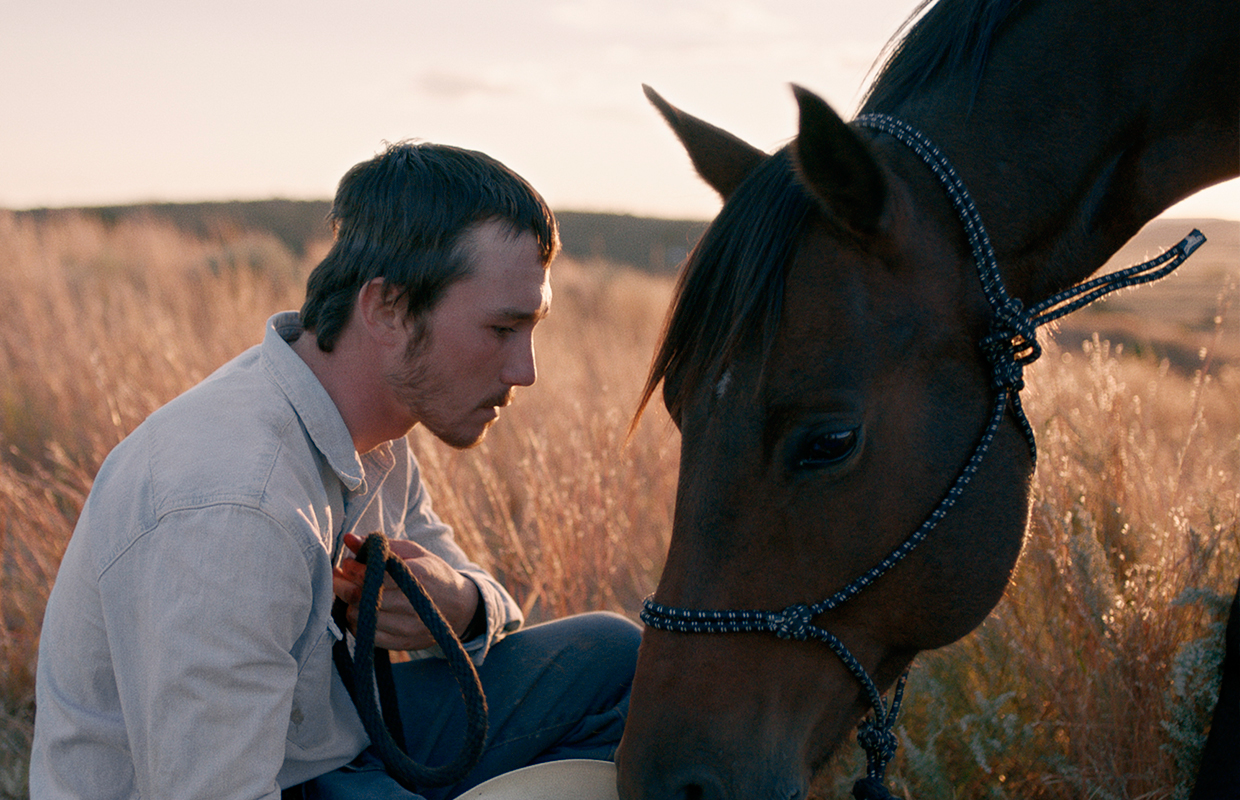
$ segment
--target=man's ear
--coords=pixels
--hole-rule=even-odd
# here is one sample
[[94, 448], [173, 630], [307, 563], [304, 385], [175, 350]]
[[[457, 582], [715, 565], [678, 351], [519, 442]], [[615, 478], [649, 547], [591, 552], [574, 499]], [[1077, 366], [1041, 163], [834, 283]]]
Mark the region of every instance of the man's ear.
[[358, 293], [354, 315], [370, 339], [389, 347], [403, 347], [408, 335], [408, 326], [404, 309], [404, 304], [398, 301], [399, 292], [397, 287], [381, 278], [374, 278], [365, 284]]

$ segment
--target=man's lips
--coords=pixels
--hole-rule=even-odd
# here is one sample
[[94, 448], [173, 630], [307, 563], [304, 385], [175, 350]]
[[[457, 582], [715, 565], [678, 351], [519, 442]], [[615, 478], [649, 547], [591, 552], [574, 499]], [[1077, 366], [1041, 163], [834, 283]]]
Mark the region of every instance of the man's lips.
[[480, 408], [485, 409], [496, 409], [505, 407], [511, 403], [514, 393], [510, 390], [501, 394], [493, 396], [485, 400], [480, 404]]

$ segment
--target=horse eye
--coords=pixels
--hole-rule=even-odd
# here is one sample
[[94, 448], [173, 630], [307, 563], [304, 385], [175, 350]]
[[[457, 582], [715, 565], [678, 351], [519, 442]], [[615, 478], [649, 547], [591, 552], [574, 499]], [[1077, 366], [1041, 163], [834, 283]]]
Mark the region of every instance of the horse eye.
[[793, 463], [796, 468], [804, 470], [822, 469], [838, 464], [845, 460], [856, 450], [858, 439], [858, 432], [856, 428], [839, 431], [818, 432], [806, 437], [799, 446], [793, 458]]

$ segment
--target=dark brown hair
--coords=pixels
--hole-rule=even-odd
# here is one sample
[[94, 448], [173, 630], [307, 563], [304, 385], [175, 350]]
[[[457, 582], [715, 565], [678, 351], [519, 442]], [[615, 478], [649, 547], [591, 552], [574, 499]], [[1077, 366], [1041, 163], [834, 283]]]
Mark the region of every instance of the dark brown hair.
[[379, 277], [396, 289], [391, 301], [405, 300], [407, 316], [415, 318], [432, 309], [449, 285], [470, 273], [468, 253], [461, 245], [462, 235], [476, 225], [493, 220], [509, 225], [514, 233], [532, 232], [538, 242], [544, 263], [548, 265], [560, 247], [555, 219], [541, 196], [526, 181], [498, 161], [480, 152], [430, 143], [401, 142], [388, 146], [383, 153], [350, 169], [341, 179], [329, 218], [335, 233], [334, 247], [309, 276], [300, 320], [305, 328], [315, 333], [320, 350], [330, 352], [349, 319], [360, 288]]

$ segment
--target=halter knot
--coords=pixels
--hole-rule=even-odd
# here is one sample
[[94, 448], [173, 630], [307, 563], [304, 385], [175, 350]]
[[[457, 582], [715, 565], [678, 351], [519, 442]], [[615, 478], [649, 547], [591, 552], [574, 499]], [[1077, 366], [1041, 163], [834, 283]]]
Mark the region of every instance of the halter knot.
[[774, 626], [774, 632], [778, 638], [805, 641], [808, 637], [808, 630], [811, 626], [814, 614], [808, 605], [801, 604], [795, 604], [772, 616], [771, 621]]
[[1042, 349], [1036, 338], [1037, 321], [1026, 311], [1020, 299], [1008, 297], [1003, 305], [995, 309], [989, 332], [981, 341], [981, 348], [992, 370], [992, 386], [996, 389], [1010, 389], [1018, 393], [1024, 387], [1023, 368], [1040, 357]]
[[881, 785], [887, 764], [894, 756], [898, 747], [898, 740], [891, 728], [894, 715], [890, 715], [882, 723], [874, 716], [868, 716], [858, 724], [857, 741], [866, 753], [868, 777], [876, 779]]

